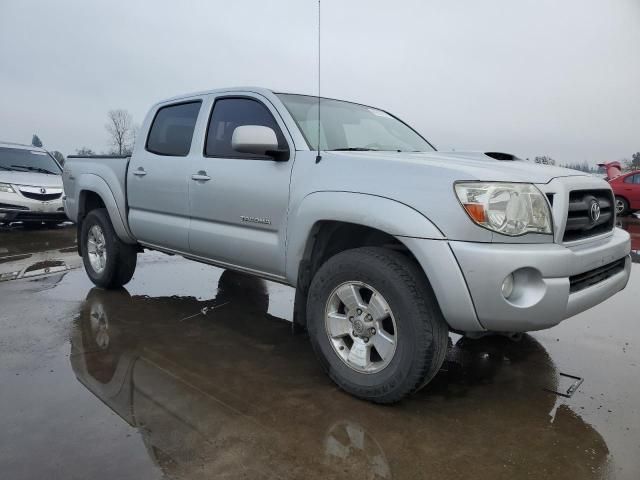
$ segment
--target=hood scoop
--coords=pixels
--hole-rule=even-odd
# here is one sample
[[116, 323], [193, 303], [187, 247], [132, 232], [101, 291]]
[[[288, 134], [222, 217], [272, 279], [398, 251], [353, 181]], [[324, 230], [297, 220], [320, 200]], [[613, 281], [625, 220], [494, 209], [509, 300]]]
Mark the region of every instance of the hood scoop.
[[522, 160], [516, 156], [512, 154], [499, 152], [484, 152], [484, 154], [490, 157], [500, 161], [515, 161]]

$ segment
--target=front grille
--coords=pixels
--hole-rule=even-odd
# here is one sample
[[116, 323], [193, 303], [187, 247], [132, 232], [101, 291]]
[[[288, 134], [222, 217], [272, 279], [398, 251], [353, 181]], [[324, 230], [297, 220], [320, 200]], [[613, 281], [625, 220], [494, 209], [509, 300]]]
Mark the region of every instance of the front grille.
[[[577, 240], [602, 234], [612, 230], [614, 225], [614, 204], [612, 192], [607, 189], [600, 189], [598, 190], [578, 190], [570, 192], [569, 198], [568, 215], [563, 238], [564, 243]], [[591, 215], [591, 208], [594, 203], [598, 204], [600, 208], [600, 215], [598, 219], [594, 220]]]
[[28, 207], [21, 206], [17, 205], [2, 203], [0, 203], [0, 209], [4, 209], [23, 210], [29, 210]]
[[577, 275], [572, 276], [569, 278], [570, 284], [570, 293], [574, 293], [589, 287], [607, 279], [624, 270], [626, 258], [624, 257], [611, 263]]
[[17, 212], [13, 218], [13, 221], [55, 221], [60, 222], [66, 220], [66, 216], [64, 213], [56, 212], [45, 213], [39, 212], [32, 212]]
[[55, 200], [61, 197], [62, 193], [43, 194], [23, 191], [21, 189], [21, 193], [24, 197], [40, 201], [48, 201]]

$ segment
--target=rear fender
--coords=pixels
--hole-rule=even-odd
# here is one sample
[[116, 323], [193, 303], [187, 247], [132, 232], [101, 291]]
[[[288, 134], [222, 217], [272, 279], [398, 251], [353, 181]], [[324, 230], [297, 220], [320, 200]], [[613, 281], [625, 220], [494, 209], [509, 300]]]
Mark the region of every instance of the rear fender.
[[[82, 199], [83, 192], [92, 192], [98, 195], [102, 200], [106, 208], [112, 224], [118, 236], [124, 243], [131, 244], [136, 244], [137, 242], [130, 232], [124, 216], [125, 207], [126, 209], [124, 195], [119, 203], [117, 202], [114, 194], [107, 183], [100, 177], [94, 174], [81, 174], [77, 180], [80, 192], [80, 199]], [[79, 205], [78, 219], [79, 228], [82, 220], [81, 216], [85, 214], [84, 205]]]

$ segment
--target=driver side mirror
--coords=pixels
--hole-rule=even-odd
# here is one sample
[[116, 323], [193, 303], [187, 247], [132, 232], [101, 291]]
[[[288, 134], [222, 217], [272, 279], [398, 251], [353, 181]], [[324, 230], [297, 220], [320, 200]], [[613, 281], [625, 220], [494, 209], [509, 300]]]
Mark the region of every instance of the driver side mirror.
[[277, 161], [286, 161], [289, 157], [289, 149], [278, 149], [278, 141], [275, 131], [269, 127], [257, 125], [244, 125], [235, 128], [233, 133], [231, 142], [233, 150], [243, 153], [268, 156]]

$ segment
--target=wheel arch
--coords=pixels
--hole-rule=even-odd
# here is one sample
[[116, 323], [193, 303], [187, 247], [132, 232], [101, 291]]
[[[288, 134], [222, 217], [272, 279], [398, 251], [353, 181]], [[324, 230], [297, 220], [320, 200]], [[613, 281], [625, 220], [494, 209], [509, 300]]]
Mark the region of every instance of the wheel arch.
[[308, 288], [315, 273], [324, 262], [336, 254], [349, 249], [367, 246], [381, 246], [400, 251], [410, 257], [425, 275], [425, 281], [429, 281], [412, 250], [403, 242], [402, 237], [443, 239], [444, 235], [431, 221], [414, 209], [402, 203], [383, 197], [347, 192], [317, 192], [306, 197], [290, 218], [289, 225], [296, 225], [288, 232], [287, 241], [286, 276], [289, 282], [296, 287], [296, 296], [294, 309], [294, 323], [301, 325], [306, 325], [306, 315], [304, 309]]

